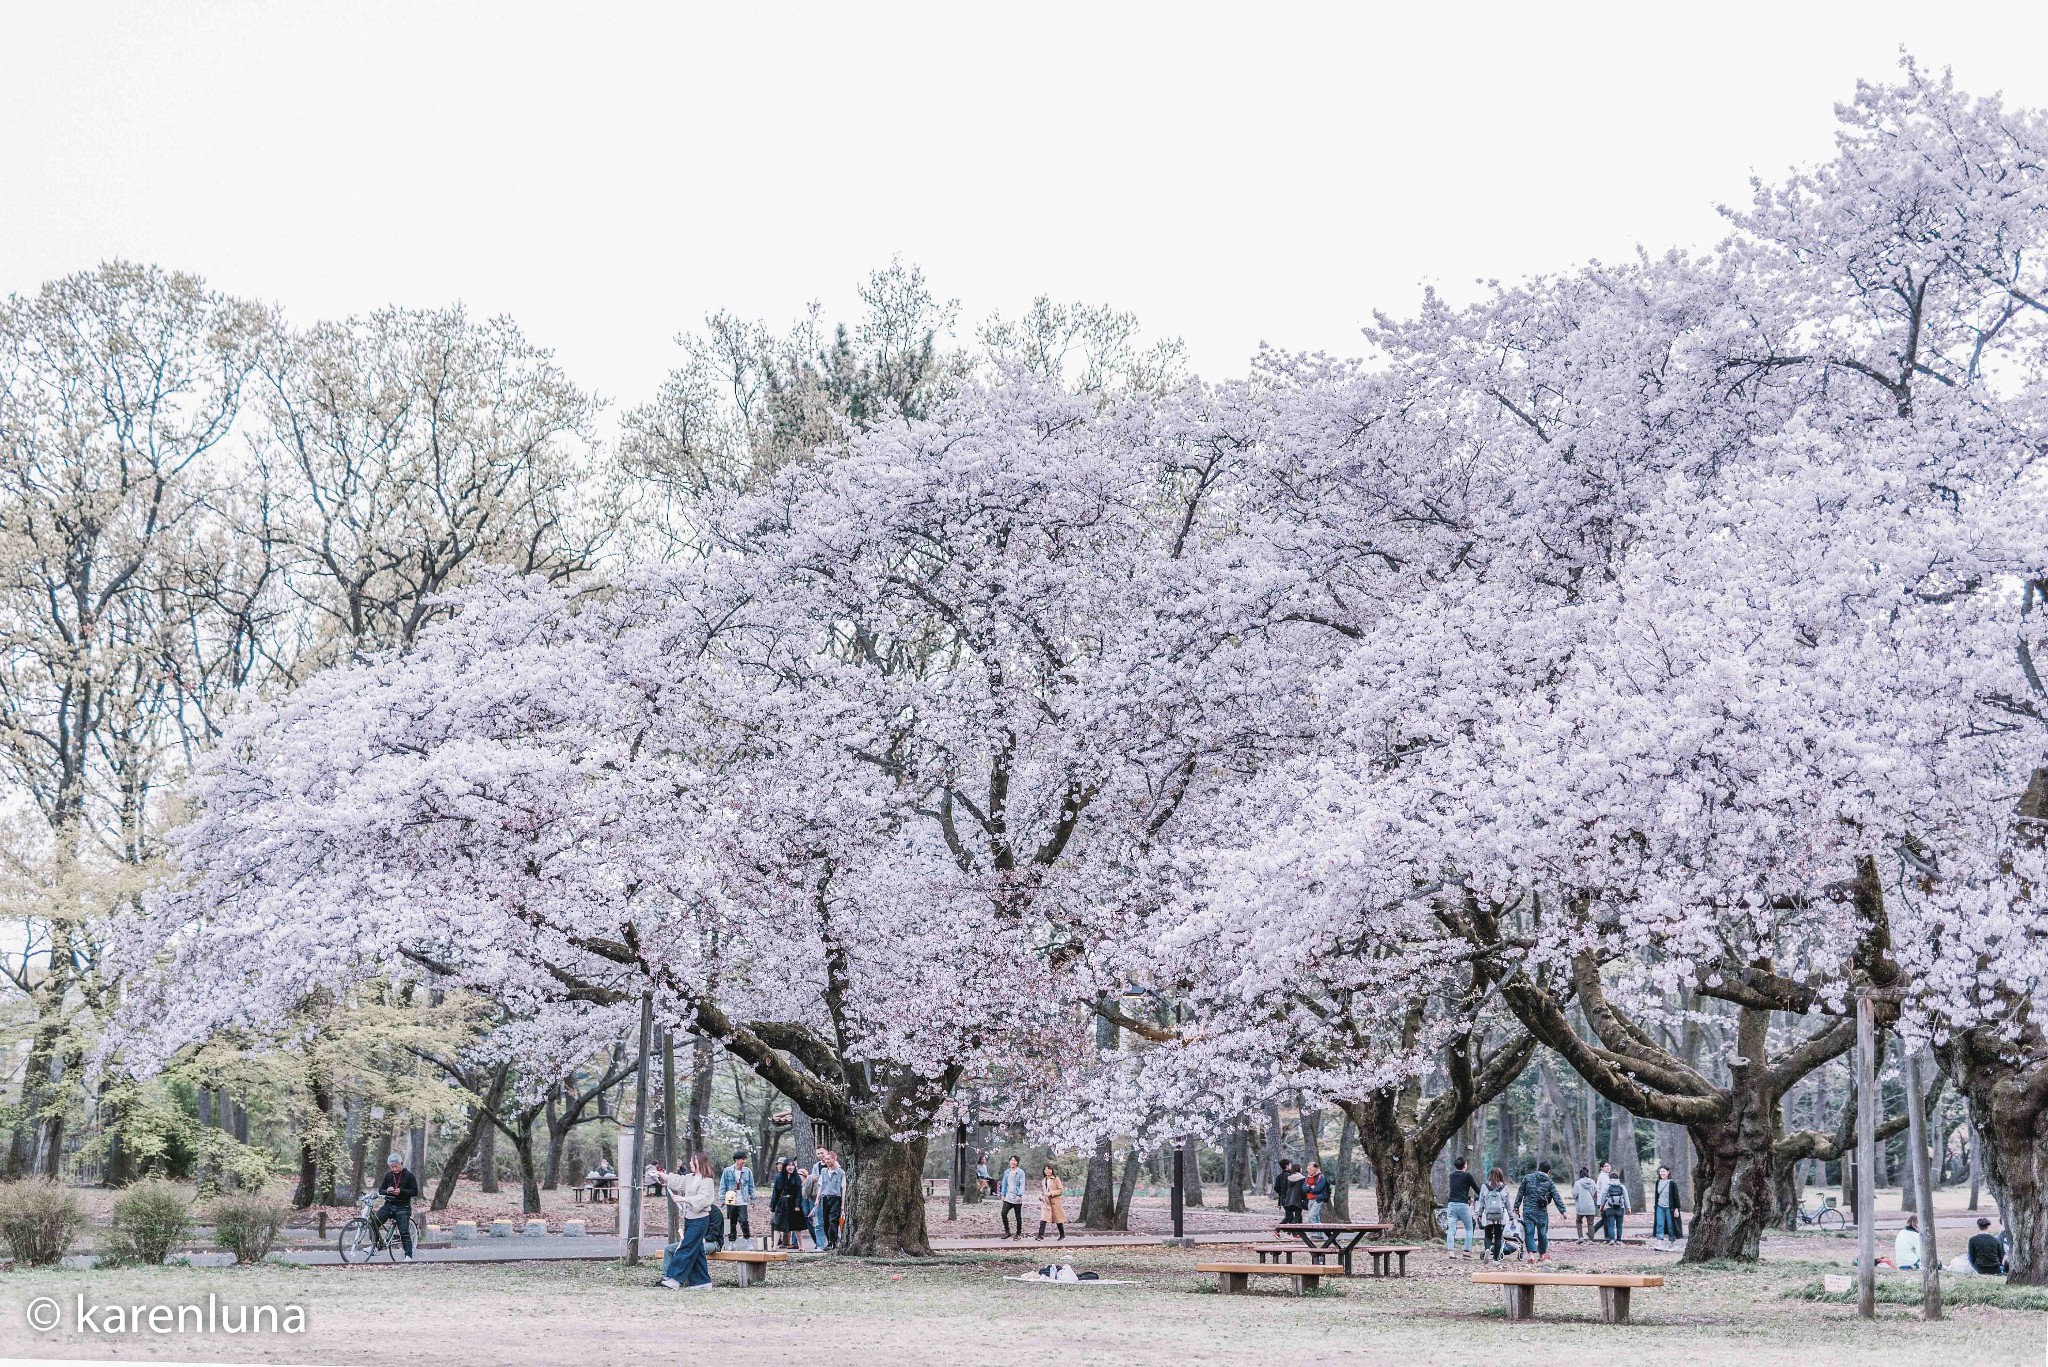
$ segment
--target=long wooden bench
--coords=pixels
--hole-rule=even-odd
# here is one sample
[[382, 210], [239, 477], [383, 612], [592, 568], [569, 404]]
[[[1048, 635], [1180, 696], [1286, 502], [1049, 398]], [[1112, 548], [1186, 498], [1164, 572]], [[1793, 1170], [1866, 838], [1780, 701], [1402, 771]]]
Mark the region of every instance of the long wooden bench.
[[1305, 1244], [1299, 1241], [1253, 1244], [1252, 1248], [1260, 1263], [1293, 1263], [1296, 1254], [1308, 1256], [1312, 1264], [1321, 1265], [1326, 1258], [1335, 1259], [1339, 1256], [1335, 1250]]
[[1253, 1264], [1211, 1262], [1196, 1264], [1196, 1272], [1217, 1274], [1221, 1292], [1233, 1294], [1248, 1291], [1250, 1277], [1264, 1275], [1285, 1276], [1291, 1280], [1293, 1293], [1297, 1295], [1317, 1289], [1323, 1277], [1344, 1275], [1340, 1268], [1316, 1264], [1257, 1263]]
[[1377, 1277], [1395, 1276], [1406, 1277], [1406, 1257], [1411, 1253], [1423, 1251], [1423, 1246], [1366, 1244], [1362, 1249], [1372, 1260], [1371, 1275]]
[[1505, 1289], [1508, 1319], [1512, 1321], [1528, 1320], [1534, 1317], [1534, 1293], [1537, 1286], [1589, 1286], [1599, 1289], [1602, 1321], [1609, 1323], [1629, 1322], [1630, 1294], [1634, 1289], [1663, 1286], [1664, 1278], [1658, 1275], [1626, 1274], [1593, 1274], [1526, 1272], [1496, 1270], [1473, 1273], [1474, 1283], [1500, 1285]]
[[767, 1264], [789, 1261], [788, 1253], [768, 1250], [725, 1249], [707, 1255], [708, 1261], [735, 1263], [738, 1276], [738, 1286], [746, 1287], [765, 1283]]

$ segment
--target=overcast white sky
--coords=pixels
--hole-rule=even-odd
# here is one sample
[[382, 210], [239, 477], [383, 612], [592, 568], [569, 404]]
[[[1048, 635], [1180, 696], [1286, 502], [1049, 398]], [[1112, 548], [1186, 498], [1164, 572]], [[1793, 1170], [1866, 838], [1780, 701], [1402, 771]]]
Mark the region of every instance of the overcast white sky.
[[647, 394], [674, 357], [670, 338], [717, 306], [785, 322], [811, 297], [849, 309], [855, 280], [899, 252], [974, 316], [1046, 293], [1134, 309], [1154, 333], [1184, 336], [1204, 374], [1239, 372], [1258, 342], [1352, 353], [1373, 309], [1408, 310], [1425, 282], [1465, 295], [1471, 283], [1720, 236], [1713, 205], [1746, 197], [1748, 177], [1827, 154], [1834, 105], [1860, 77], [1890, 78], [1903, 42], [1928, 66], [1952, 65], [1965, 88], [2048, 105], [2048, 3], [1914, 3], [1151, 5], [1025, 3], [694, 5], [91, 3], [0, 5], [0, 290], [20, 291], [115, 255], [198, 271], [220, 287], [277, 302], [301, 322], [401, 301], [511, 313], [584, 383], [627, 403]]

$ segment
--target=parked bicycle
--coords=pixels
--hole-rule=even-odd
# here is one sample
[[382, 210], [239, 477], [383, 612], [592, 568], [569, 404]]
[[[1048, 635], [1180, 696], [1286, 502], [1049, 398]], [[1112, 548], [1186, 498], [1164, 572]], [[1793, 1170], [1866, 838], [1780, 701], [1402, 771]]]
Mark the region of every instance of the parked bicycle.
[[1818, 1207], [1809, 1207], [1803, 1204], [1795, 1207], [1798, 1218], [1798, 1223], [1801, 1227], [1814, 1226], [1824, 1229], [1845, 1229], [1847, 1222], [1845, 1214], [1833, 1201], [1824, 1200]]
[[[343, 1226], [338, 1237], [339, 1256], [344, 1264], [368, 1262], [381, 1251], [390, 1261], [398, 1261], [402, 1254], [402, 1238], [395, 1221], [377, 1221], [372, 1210], [378, 1198], [375, 1193], [366, 1193], [357, 1201], [358, 1213]], [[415, 1243], [419, 1237], [416, 1225]]]

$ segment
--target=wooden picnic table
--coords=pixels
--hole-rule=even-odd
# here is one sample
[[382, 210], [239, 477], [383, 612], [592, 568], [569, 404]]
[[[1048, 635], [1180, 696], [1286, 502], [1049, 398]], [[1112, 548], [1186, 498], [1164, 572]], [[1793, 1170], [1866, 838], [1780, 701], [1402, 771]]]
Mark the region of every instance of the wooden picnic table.
[[1347, 1276], [1352, 1274], [1352, 1256], [1357, 1246], [1368, 1237], [1385, 1233], [1393, 1227], [1389, 1223], [1329, 1222], [1313, 1223], [1280, 1223], [1273, 1228], [1277, 1234], [1294, 1236], [1310, 1249], [1324, 1249], [1335, 1253]]

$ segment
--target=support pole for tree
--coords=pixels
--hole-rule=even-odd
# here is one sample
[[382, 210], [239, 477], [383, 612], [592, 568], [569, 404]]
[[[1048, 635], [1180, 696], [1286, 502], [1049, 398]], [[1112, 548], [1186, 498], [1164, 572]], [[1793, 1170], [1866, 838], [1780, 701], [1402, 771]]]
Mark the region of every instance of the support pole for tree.
[[629, 1266], [639, 1262], [643, 1206], [643, 1171], [645, 1160], [652, 1024], [652, 993], [643, 993], [640, 1016], [635, 1093], [635, 1109], [633, 1153], [629, 1163], [623, 1163], [618, 1176], [621, 1199], [626, 1201], [623, 1223], [626, 1236], [625, 1260]]
[[1175, 1240], [1184, 1239], [1184, 1185], [1185, 1177], [1184, 1168], [1186, 1141], [1184, 1136], [1176, 1139], [1173, 1151], [1172, 1189], [1170, 1205], [1173, 1236]]
[[[672, 1172], [676, 1170], [674, 1138], [676, 1125], [675, 1074], [674, 1042], [672, 1032], [664, 1026], [662, 1032], [663, 1102], [663, 1133], [661, 1149], [661, 1160], [664, 1170]], [[680, 1241], [679, 1209], [674, 1201], [666, 1199], [668, 1244], [673, 1245]]]
[[965, 1182], [966, 1126], [964, 1122], [956, 1122], [951, 1169], [951, 1182], [949, 1187], [947, 1221], [954, 1222], [958, 1217], [958, 1202]]
[[1877, 1091], [1875, 1079], [1875, 1003], [1866, 993], [1857, 997], [1855, 1064], [1857, 1079], [1857, 1146], [1856, 1182], [1858, 1233], [1858, 1312], [1862, 1318], [1875, 1319], [1875, 1236], [1874, 1217], [1875, 1143]]
[[1916, 1210], [1921, 1228], [1922, 1315], [1924, 1320], [1940, 1320], [1942, 1316], [1939, 1274], [1940, 1264], [1936, 1246], [1932, 1188], [1927, 1141], [1927, 1127], [1920, 1069], [1916, 1051], [1910, 1048], [1901, 1048], [1909, 1132], [1908, 1167], [1915, 1185]]

